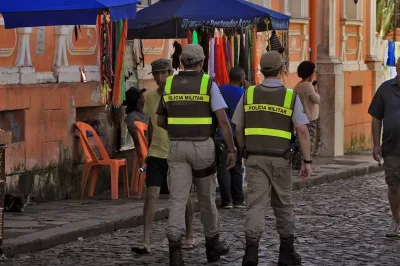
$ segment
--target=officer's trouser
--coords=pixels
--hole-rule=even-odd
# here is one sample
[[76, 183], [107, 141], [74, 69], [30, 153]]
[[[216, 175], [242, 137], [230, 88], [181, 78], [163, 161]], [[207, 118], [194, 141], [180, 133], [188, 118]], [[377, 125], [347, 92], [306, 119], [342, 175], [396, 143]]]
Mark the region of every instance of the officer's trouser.
[[247, 210], [245, 228], [245, 233], [246, 237], [255, 240], [259, 240], [265, 228], [265, 218], [268, 202], [271, 195], [271, 203], [276, 219], [276, 227], [280, 236], [285, 238], [291, 236], [294, 232], [294, 222], [292, 198], [292, 174], [287, 160], [280, 158], [250, 155], [246, 162], [246, 177], [248, 190], [247, 197]]
[[170, 194], [169, 216], [167, 228], [167, 236], [170, 241], [175, 242], [180, 241], [185, 230], [185, 210], [189, 195], [193, 179], [196, 185], [198, 195], [198, 199], [200, 207], [201, 220], [204, 230], [205, 237], [212, 237], [219, 233], [220, 224], [217, 210], [215, 202], [216, 190], [216, 174], [207, 177], [195, 178], [192, 177], [192, 168], [195, 170], [202, 170], [212, 165], [215, 159], [215, 148], [213, 139], [209, 139], [205, 141], [170, 141], [169, 155], [168, 160], [169, 171], [168, 176], [168, 183]]

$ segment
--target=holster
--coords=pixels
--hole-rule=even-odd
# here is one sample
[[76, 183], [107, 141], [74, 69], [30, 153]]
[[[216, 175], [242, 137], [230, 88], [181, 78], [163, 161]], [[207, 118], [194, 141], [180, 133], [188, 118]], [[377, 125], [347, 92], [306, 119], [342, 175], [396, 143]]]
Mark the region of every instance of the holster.
[[219, 155], [219, 152], [216, 150], [220, 148], [219, 147], [218, 142], [215, 141], [214, 136], [213, 139], [215, 146], [216, 153], [214, 161], [210, 166], [204, 169], [200, 170], [196, 170], [192, 169], [192, 173], [193, 177], [198, 178], [202, 178], [215, 174], [217, 171], [217, 163]]
[[198, 178], [202, 178], [215, 174], [217, 171], [217, 165], [216, 158], [213, 163], [208, 167], [204, 169], [200, 170], [196, 170], [192, 169], [192, 173], [193, 177]]

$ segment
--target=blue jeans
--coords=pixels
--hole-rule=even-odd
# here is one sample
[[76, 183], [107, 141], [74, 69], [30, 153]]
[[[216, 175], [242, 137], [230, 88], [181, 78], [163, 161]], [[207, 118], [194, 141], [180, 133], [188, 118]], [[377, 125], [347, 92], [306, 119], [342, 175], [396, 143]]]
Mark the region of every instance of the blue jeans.
[[227, 171], [227, 158], [228, 150], [224, 142], [218, 142], [217, 145], [218, 166], [217, 175], [221, 197], [221, 202], [223, 206], [235, 204], [240, 204], [244, 202], [243, 187], [243, 176], [244, 172], [242, 166], [241, 158], [239, 158], [235, 166]]

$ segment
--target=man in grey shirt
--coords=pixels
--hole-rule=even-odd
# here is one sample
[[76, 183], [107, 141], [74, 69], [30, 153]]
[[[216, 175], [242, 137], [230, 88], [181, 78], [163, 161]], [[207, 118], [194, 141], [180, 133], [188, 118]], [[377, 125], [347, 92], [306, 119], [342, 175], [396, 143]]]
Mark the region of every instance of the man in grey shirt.
[[[397, 76], [393, 79], [386, 81], [379, 87], [374, 96], [368, 111], [373, 118], [372, 123], [373, 147], [373, 157], [377, 162], [381, 163], [382, 155], [384, 160], [385, 178], [388, 188], [388, 198], [393, 217], [393, 220], [386, 234], [387, 237], [400, 237], [400, 84], [400, 57], [396, 66]], [[382, 147], [381, 144], [381, 137], [382, 121], [383, 123], [383, 130]]]

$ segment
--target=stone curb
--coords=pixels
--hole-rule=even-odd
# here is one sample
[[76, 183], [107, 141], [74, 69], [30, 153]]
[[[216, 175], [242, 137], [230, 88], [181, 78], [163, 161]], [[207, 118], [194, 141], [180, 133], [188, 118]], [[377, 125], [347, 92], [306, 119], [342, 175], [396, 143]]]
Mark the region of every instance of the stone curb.
[[[87, 238], [97, 236], [102, 234], [109, 233], [119, 230], [139, 226], [143, 224], [143, 216], [126, 213], [111, 216], [106, 216], [100, 220], [87, 220], [69, 224], [59, 227], [48, 229], [27, 235], [4, 241], [3, 250], [6, 257], [11, 257], [20, 254], [34, 252], [51, 248], [55, 246], [73, 241], [77, 241], [78, 237]], [[382, 171], [383, 169], [375, 163], [364, 163], [350, 167], [346, 167], [346, 169], [324, 174], [311, 179], [305, 183], [298, 180], [293, 180], [293, 190], [298, 190], [336, 181], [353, 177]], [[168, 207], [162, 207], [156, 213], [155, 220], [162, 220], [168, 218]], [[193, 208], [198, 213], [199, 207], [196, 201]], [[217, 204], [221, 201], [218, 197]]]
[[314, 178], [309, 179], [306, 183], [298, 179], [293, 181], [293, 190], [298, 190], [306, 188], [310, 188], [316, 186], [328, 183], [331, 183], [339, 180], [346, 179], [357, 176], [361, 176], [369, 174], [383, 171], [383, 168], [376, 163], [362, 163], [357, 165], [345, 168], [345, 169], [323, 174]]
[[[99, 220], [90, 219], [44, 230], [5, 241], [2, 248], [3, 254], [7, 257], [12, 257], [21, 254], [40, 251], [54, 247], [58, 245], [65, 244], [69, 242], [76, 241], [81, 237], [85, 239], [103, 234], [114, 232], [119, 230], [143, 225], [143, 216], [140, 215], [121, 213], [112, 217], [114, 218], [109, 217]], [[156, 212], [155, 217], [155, 221], [166, 219], [168, 218], [168, 207], [161, 207]], [[199, 212], [199, 207], [197, 202], [194, 202], [194, 208], [195, 212]], [[127, 243], [128, 246], [131, 243]]]

